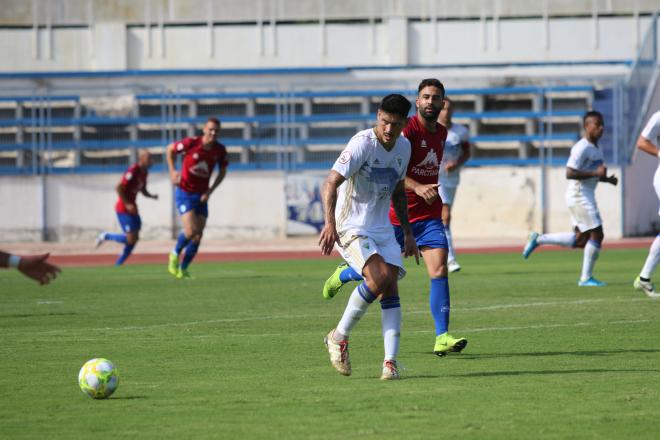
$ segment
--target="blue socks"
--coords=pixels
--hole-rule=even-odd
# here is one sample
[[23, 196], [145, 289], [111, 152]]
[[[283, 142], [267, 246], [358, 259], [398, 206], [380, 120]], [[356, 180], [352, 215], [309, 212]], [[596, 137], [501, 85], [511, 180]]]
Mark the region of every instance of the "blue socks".
[[190, 264], [194, 258], [198, 250], [199, 246], [199, 242], [190, 241], [185, 248], [185, 255], [181, 264], [181, 269], [186, 269]]
[[122, 265], [131, 254], [135, 246], [136, 245], [130, 245], [126, 244], [122, 253], [116, 261], [115, 265], [119, 266]]
[[190, 239], [186, 238], [183, 232], [181, 232], [178, 237], [177, 240], [174, 250], [174, 252], [178, 255], [180, 255], [183, 249], [187, 246], [190, 241]]
[[339, 278], [342, 283], [346, 283], [350, 281], [359, 281], [363, 280], [363, 277], [358, 273], [350, 266], [347, 266], [340, 274]]
[[448, 279], [447, 277], [431, 278], [430, 299], [430, 307], [436, 328], [436, 336], [447, 332], [448, 330], [450, 310], [450, 301]]
[[126, 235], [123, 233], [105, 233], [105, 238], [103, 239], [113, 241], [120, 243], [125, 244], [127, 243]]

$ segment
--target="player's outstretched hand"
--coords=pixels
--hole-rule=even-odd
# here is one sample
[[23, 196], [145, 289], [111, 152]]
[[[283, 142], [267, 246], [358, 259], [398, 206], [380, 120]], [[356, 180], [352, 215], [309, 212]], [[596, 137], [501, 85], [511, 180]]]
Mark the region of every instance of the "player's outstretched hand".
[[439, 197], [438, 190], [439, 184], [427, 184], [423, 185], [420, 185], [415, 188], [415, 193], [419, 196], [423, 198], [428, 205], [432, 205], [433, 202]]
[[178, 186], [180, 182], [181, 178], [181, 174], [180, 173], [176, 171], [172, 171], [170, 174], [170, 177], [172, 184]]
[[449, 161], [444, 165], [444, 169], [448, 172], [450, 172], [456, 170], [458, 167], [458, 162], [456, 161]]
[[331, 224], [326, 223], [323, 228], [320, 234], [319, 243], [323, 255], [330, 255], [335, 244], [339, 238], [335, 226]]
[[57, 274], [61, 272], [60, 268], [47, 262], [50, 253], [46, 253], [40, 255], [22, 256], [17, 269], [26, 276], [38, 282], [42, 285], [48, 284], [52, 280], [56, 278]]
[[613, 174], [607, 178], [606, 181], [611, 184], [615, 186], [618, 184], [618, 178]]
[[202, 194], [200, 198], [200, 202], [204, 203], [208, 202], [210, 195], [208, 192], [206, 192]]

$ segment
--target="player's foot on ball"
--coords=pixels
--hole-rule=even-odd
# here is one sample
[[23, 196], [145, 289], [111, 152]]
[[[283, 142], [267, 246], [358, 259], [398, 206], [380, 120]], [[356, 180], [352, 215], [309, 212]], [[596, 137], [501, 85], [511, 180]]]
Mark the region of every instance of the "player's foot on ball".
[[178, 256], [174, 253], [170, 252], [169, 255], [168, 268], [168, 272], [172, 275], [176, 277], [178, 276], [179, 268], [179, 260]]
[[635, 289], [643, 291], [649, 298], [660, 299], [660, 293], [655, 292], [654, 284], [650, 281], [645, 281], [641, 280], [639, 276], [634, 280], [633, 286]]
[[340, 275], [345, 268], [349, 265], [343, 261], [335, 270], [333, 273], [326, 281], [323, 288], [323, 297], [326, 299], [330, 299], [334, 297], [340, 291], [344, 284], [340, 279]]
[[98, 249], [104, 242], [106, 238], [106, 233], [104, 232], [100, 232], [102, 233], [99, 233], [95, 240], [95, 248]]
[[191, 279], [193, 278], [189, 271], [188, 270], [183, 268], [179, 268], [177, 273], [176, 276], [177, 279]]
[[397, 364], [395, 360], [387, 360], [383, 362], [382, 373], [380, 379], [383, 380], [400, 380], [401, 378], [398, 369]]
[[455, 352], [457, 353], [462, 351], [467, 345], [468, 341], [464, 338], [455, 338], [447, 333], [442, 334], [437, 336], [435, 341], [434, 352], [437, 355], [441, 357], [447, 355], [448, 353]]
[[585, 280], [581, 280], [578, 282], [578, 286], [583, 287], [603, 287], [607, 285], [607, 283], [598, 280], [593, 277], [591, 277]]
[[447, 264], [448, 271], [451, 273], [460, 271], [461, 270], [461, 266], [460, 265], [456, 260], [449, 260]]
[[528, 240], [523, 250], [522, 255], [524, 259], [527, 259], [532, 252], [538, 247], [538, 240], [539, 234], [535, 232], [531, 232], [528, 237]]
[[349, 357], [348, 340], [336, 341], [332, 338], [336, 329], [332, 329], [325, 337], [324, 342], [329, 353], [332, 366], [341, 374], [347, 376], [351, 376], [351, 366]]

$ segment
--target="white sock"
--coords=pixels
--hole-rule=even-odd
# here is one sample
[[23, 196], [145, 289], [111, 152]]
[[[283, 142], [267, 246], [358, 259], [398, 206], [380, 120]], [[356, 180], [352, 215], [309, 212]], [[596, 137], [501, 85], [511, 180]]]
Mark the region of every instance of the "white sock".
[[354, 289], [350, 297], [347, 305], [341, 319], [336, 328], [336, 333], [343, 337], [348, 338], [352, 329], [356, 325], [367, 310], [369, 306], [376, 298], [366, 285], [364, 281]]
[[566, 247], [570, 247], [574, 246], [575, 240], [575, 233], [550, 233], [548, 234], [543, 234], [538, 237], [537, 242], [543, 245], [549, 244], [562, 246]]
[[658, 234], [654, 240], [650, 248], [649, 253], [642, 270], [639, 277], [650, 279], [651, 278], [656, 267], [660, 261], [660, 234]]
[[388, 297], [381, 300], [382, 316], [382, 330], [385, 354], [384, 361], [395, 360], [399, 351], [400, 334], [402, 317], [402, 313], [400, 305], [400, 301], [398, 296]]
[[452, 261], [456, 259], [454, 250], [452, 237], [450, 227], [450, 225], [444, 225], [446, 240], [447, 238], [448, 250], [448, 261]]
[[583, 260], [583, 265], [582, 269], [581, 280], [584, 281], [592, 277], [593, 269], [595, 263], [598, 258], [600, 251], [600, 244], [592, 240], [589, 240], [586, 245], [584, 249]]

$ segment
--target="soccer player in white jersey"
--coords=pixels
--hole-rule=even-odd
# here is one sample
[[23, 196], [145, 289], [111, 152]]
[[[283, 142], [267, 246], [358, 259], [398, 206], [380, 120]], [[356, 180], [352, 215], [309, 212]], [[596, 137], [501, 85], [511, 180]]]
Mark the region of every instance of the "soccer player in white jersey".
[[439, 115], [438, 122], [447, 128], [448, 132], [441, 164], [439, 178], [439, 193], [443, 203], [442, 208], [442, 219], [448, 246], [448, 258], [447, 267], [449, 272], [457, 272], [462, 268], [456, 259], [450, 227], [451, 219], [451, 209], [453, 205], [457, 187], [460, 181], [460, 168], [470, 157], [469, 131], [465, 126], [452, 122], [453, 110], [453, 103], [450, 98], [444, 97], [444, 106]]
[[[654, 240], [650, 248], [649, 253], [641, 272], [634, 282], [634, 288], [642, 291], [648, 296], [652, 298], [660, 298], [660, 293], [655, 292], [654, 286], [651, 280], [654, 271], [660, 260], [660, 234], [658, 234]], [[660, 135], [660, 111], [656, 111], [652, 116], [643, 130], [637, 141], [637, 147], [641, 150], [653, 156], [660, 157], [660, 149], [658, 142]], [[654, 175], [653, 184], [658, 198], [660, 199], [660, 163]]]
[[352, 138], [335, 163], [323, 186], [322, 197], [326, 222], [320, 234], [319, 244], [324, 255], [329, 255], [335, 245], [343, 258], [354, 270], [364, 276], [364, 281], [354, 289], [339, 323], [324, 338], [333, 367], [346, 377], [351, 374], [348, 344], [350, 332], [365, 313], [370, 304], [379, 297], [382, 311], [382, 330], [385, 352], [381, 380], [400, 379], [396, 359], [399, 349], [401, 312], [397, 281], [405, 275], [400, 249], [388, 216], [391, 200], [404, 232], [404, 256], [414, 256], [419, 263], [419, 253], [408, 220], [404, 181], [411, 152], [410, 142], [401, 135], [411, 104], [403, 95], [394, 94], [384, 97], [378, 109], [376, 127], [359, 132]]
[[582, 270], [578, 285], [583, 286], [601, 287], [607, 284], [593, 277], [593, 268], [599, 255], [604, 236], [600, 214], [595, 199], [595, 190], [599, 181], [616, 185], [618, 180], [614, 175], [608, 176], [602, 151], [597, 144], [603, 132], [604, 126], [602, 114], [596, 111], [588, 111], [583, 118], [584, 137], [573, 146], [567, 164], [566, 176], [569, 181], [565, 196], [575, 230], [575, 233], [563, 233], [539, 234], [535, 232], [531, 232], [523, 252], [523, 256], [526, 260], [532, 252], [540, 245], [549, 244], [571, 247], [584, 248], [584, 253]]

